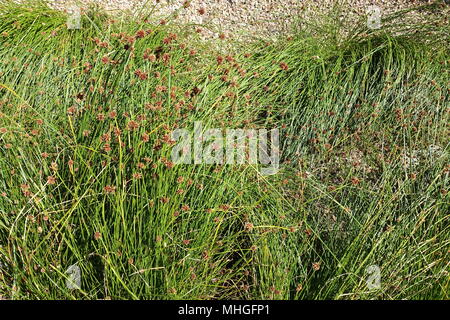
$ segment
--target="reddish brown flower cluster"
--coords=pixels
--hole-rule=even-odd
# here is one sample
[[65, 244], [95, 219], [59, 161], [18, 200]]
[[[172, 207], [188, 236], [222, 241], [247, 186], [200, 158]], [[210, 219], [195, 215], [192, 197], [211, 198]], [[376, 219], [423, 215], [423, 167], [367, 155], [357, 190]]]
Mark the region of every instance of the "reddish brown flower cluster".
[[107, 142], [111, 141], [111, 134], [109, 133], [104, 133], [106, 134], [102, 134], [100, 138], [101, 142]]
[[175, 164], [171, 161], [163, 157], [162, 159], [161, 157], [161, 162], [169, 169], [173, 168], [173, 167]]
[[287, 64], [288, 63], [282, 62], [281, 61], [279, 65], [282, 70], [287, 71], [289, 68]]
[[52, 176], [48, 176], [47, 179], [47, 184], [52, 185], [54, 185], [56, 182], [56, 178]]
[[151, 62], [155, 62], [156, 60], [156, 55], [151, 52], [151, 49], [146, 49], [143, 54], [143, 59], [146, 60], [150, 61]]
[[171, 42], [176, 40], [177, 38], [177, 34], [173, 33], [169, 33], [168, 36], [163, 39], [163, 43], [166, 44], [170, 44]]
[[143, 30], [138, 30], [136, 33], [135, 37], [138, 39], [140, 38], [144, 38], [146, 34], [147, 33]]
[[147, 73], [142, 71], [139, 69], [137, 69], [134, 73], [139, 79], [144, 80], [148, 79], [148, 75]]
[[30, 186], [27, 184], [21, 184], [20, 187], [22, 192], [25, 197], [30, 197], [32, 195], [30, 191]]
[[102, 113], [98, 113], [96, 118], [97, 118], [98, 121], [104, 121], [105, 119], [105, 115]]
[[248, 222], [246, 222], [244, 226], [244, 228], [246, 231], [251, 232], [253, 230], [254, 226], [252, 223]]
[[165, 52], [162, 56], [162, 60], [165, 65], [167, 65], [169, 63], [170, 59], [170, 54], [166, 53]]
[[148, 134], [147, 133], [143, 133], [141, 139], [142, 141], [146, 143], [147, 141], [148, 143], [150, 139]]
[[360, 179], [356, 178], [358, 177], [354, 177], [350, 179], [352, 180], [351, 181], [353, 185], [357, 185], [361, 182]]
[[133, 175], [133, 179], [138, 180], [142, 178], [142, 174], [138, 172], [139, 173], [134, 173]]
[[104, 187], [104, 192], [108, 194], [111, 194], [115, 192], [116, 191], [116, 187], [111, 185], [108, 185]]
[[108, 64], [110, 61], [109, 57], [107, 56], [103, 56], [101, 60], [103, 64]]
[[127, 126], [128, 130], [133, 131], [139, 128], [140, 125], [139, 124], [137, 121], [132, 120], [128, 122]]
[[113, 110], [109, 112], [109, 116], [111, 119], [115, 119], [117, 116], [117, 112], [114, 110]]
[[170, 198], [166, 197], [161, 197], [160, 199], [161, 203], [163, 203], [164, 204], [169, 202]]
[[313, 263], [312, 264], [313, 270], [316, 271], [320, 270], [321, 264], [320, 262], [315, 262]]

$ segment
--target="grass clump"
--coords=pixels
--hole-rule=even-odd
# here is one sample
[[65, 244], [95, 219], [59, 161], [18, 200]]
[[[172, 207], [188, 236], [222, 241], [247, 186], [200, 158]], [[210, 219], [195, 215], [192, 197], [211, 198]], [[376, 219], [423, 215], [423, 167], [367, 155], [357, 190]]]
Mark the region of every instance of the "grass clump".
[[[297, 30], [294, 36], [244, 45], [237, 53], [218, 52], [187, 38], [173, 26], [129, 17], [113, 18], [96, 9], [84, 12], [82, 30], [66, 30], [66, 16], [39, 3], [27, 7], [2, 0], [0, 12], [0, 295], [12, 299], [347, 299], [375, 298], [394, 299], [448, 299], [449, 194], [449, 157], [448, 26], [440, 22], [443, 16], [429, 12], [432, 23], [409, 24], [407, 33], [396, 27], [372, 31], [361, 28], [338, 39], [316, 28]], [[283, 164], [279, 173], [269, 177], [260, 176], [256, 165], [175, 165], [171, 160], [173, 129], [192, 128], [194, 121], [202, 121], [205, 127], [230, 128], [281, 128]], [[374, 264], [381, 269], [381, 288], [367, 289], [365, 269]], [[67, 288], [67, 267], [76, 264], [81, 270], [81, 289], [77, 290]], [[440, 41], [424, 42], [424, 35], [431, 33]], [[395, 27], [396, 14], [386, 20]], [[435, 6], [423, 6], [420, 10], [435, 10]], [[339, 28], [331, 25], [322, 30]]]

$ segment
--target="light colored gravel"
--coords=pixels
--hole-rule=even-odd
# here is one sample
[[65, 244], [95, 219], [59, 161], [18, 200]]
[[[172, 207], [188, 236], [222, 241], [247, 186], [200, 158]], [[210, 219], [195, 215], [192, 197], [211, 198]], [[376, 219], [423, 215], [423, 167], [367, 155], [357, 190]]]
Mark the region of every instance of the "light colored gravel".
[[[85, 8], [89, 3], [94, 3], [103, 7], [108, 11], [120, 13], [137, 14], [143, 11], [152, 12], [151, 17], [158, 19], [176, 14], [176, 21], [188, 24], [196, 24], [205, 26], [204, 35], [209, 38], [223, 36], [232, 37], [244, 34], [248, 36], [273, 36], [288, 29], [294, 19], [301, 20], [306, 19], [314, 12], [324, 12], [331, 8], [338, 0], [189, 0], [82, 0], [48, 0], [52, 7], [63, 9], [74, 4]], [[346, 14], [345, 19], [364, 14], [370, 5], [376, 5], [380, 7], [382, 13], [387, 13], [395, 9], [404, 8], [420, 3], [426, 3], [426, 0], [340, 0], [339, 3], [346, 3], [350, 9]]]

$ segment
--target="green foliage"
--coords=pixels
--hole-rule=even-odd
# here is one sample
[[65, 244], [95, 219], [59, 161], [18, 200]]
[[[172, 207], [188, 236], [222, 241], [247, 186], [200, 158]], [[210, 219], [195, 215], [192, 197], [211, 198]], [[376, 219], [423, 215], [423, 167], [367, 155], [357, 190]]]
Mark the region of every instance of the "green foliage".
[[[395, 22], [399, 13], [386, 18], [389, 27], [377, 31], [365, 30], [364, 23], [342, 36], [339, 23], [297, 30], [293, 36], [243, 45], [236, 54], [221, 53], [201, 44], [177, 27], [129, 17], [112, 18], [95, 8], [83, 13], [81, 30], [67, 30], [65, 14], [49, 9], [41, 1], [22, 6], [11, 1], [0, 2], [0, 296], [13, 299], [435, 299], [448, 299], [449, 225], [449, 74], [448, 27], [439, 14], [428, 13], [430, 21], [406, 25]], [[205, 126], [223, 128], [281, 128], [283, 161], [280, 173], [269, 177], [260, 176], [258, 166], [175, 165], [169, 160], [173, 144], [169, 134], [176, 128], [192, 128], [194, 121], [202, 121]], [[66, 288], [66, 269], [76, 263], [81, 269], [81, 290]], [[377, 264], [381, 270], [381, 289], [368, 289], [366, 267]], [[435, 6], [422, 6], [421, 10], [435, 10]]]

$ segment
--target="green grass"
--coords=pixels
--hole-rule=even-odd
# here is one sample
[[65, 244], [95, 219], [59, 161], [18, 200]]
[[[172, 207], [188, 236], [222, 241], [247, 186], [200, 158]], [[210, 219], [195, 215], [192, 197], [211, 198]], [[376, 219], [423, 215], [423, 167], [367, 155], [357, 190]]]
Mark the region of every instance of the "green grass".
[[[386, 16], [381, 30], [368, 30], [363, 20], [351, 28], [335, 19], [315, 19], [321, 23], [295, 29], [293, 36], [280, 37], [276, 42], [263, 40], [239, 45], [235, 53], [222, 52], [198, 40], [194, 30], [125, 16], [112, 18], [97, 8], [84, 13], [82, 30], [67, 30], [65, 14], [49, 9], [41, 3], [24, 6], [0, 0], [0, 296], [11, 299], [449, 299], [450, 202], [449, 197], [449, 28], [436, 4], [421, 7], [425, 22], [398, 21], [406, 12]], [[282, 164], [279, 174], [261, 177], [258, 166], [171, 165], [171, 130], [178, 128], [192, 128], [194, 121], [202, 121], [205, 127], [236, 128], [281, 128]], [[81, 268], [81, 290], [66, 288], [67, 268], [75, 263]], [[366, 267], [377, 264], [381, 271], [381, 289], [368, 289]], [[143, 58], [154, 53], [156, 61]], [[139, 30], [149, 31], [136, 39]]]

